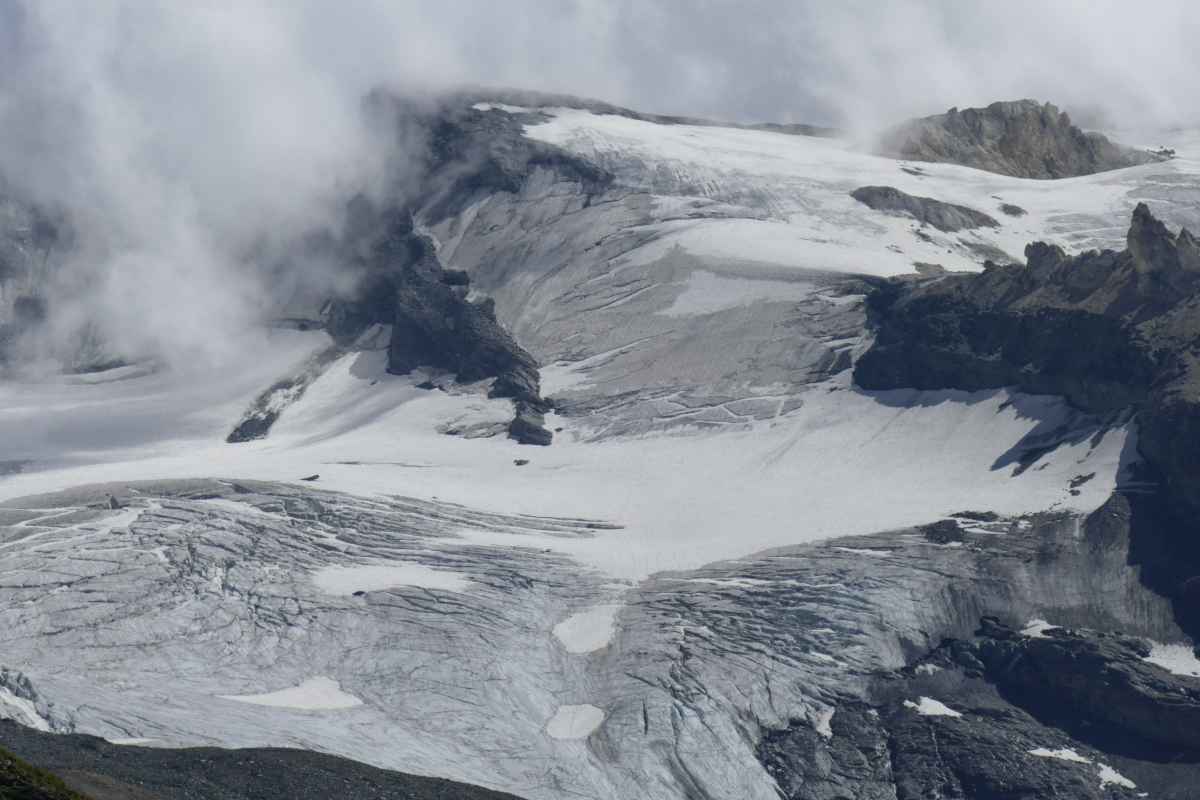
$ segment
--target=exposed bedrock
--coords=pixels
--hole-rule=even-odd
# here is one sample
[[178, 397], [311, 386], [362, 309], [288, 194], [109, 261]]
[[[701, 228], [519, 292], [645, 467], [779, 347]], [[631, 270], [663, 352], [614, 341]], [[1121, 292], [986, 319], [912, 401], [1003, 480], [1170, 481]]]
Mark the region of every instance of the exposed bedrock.
[[1016, 177], [1050, 179], [1084, 175], [1162, 160], [1163, 156], [1119, 145], [1096, 133], [1085, 132], [1073, 125], [1068, 115], [1053, 105], [1027, 100], [991, 103], [987, 108], [951, 109], [944, 114], [911, 120], [889, 129], [880, 137], [879, 150], [884, 154], [907, 159], [958, 164]]
[[1150, 568], [1147, 575], [1177, 600], [1177, 613], [1193, 631], [1200, 622], [1200, 593], [1189, 588], [1200, 583], [1200, 546], [1194, 521], [1200, 508], [1200, 463], [1193, 457], [1200, 447], [1200, 372], [1198, 359], [1200, 258], [1195, 238], [1185, 229], [1173, 235], [1142, 203], [1134, 211], [1125, 251], [1090, 251], [1070, 257], [1058, 247], [1036, 242], [1026, 247], [1027, 264], [987, 265], [981, 274], [951, 274], [933, 279], [897, 280], [881, 283], [867, 303], [877, 340], [855, 365], [855, 382], [868, 390], [905, 387], [979, 389], [1012, 385], [1026, 392], [1062, 395], [1082, 410], [1104, 414], [1130, 409], [1137, 413], [1139, 451], [1147, 463], [1145, 478], [1163, 484], [1159, 502], [1137, 502], [1138, 555]]
[[873, 209], [895, 214], [904, 214], [944, 232], [950, 232], [981, 227], [998, 227], [999, 223], [993, 217], [969, 207], [947, 203], [932, 198], [910, 195], [890, 186], [863, 186], [850, 193], [853, 198]]

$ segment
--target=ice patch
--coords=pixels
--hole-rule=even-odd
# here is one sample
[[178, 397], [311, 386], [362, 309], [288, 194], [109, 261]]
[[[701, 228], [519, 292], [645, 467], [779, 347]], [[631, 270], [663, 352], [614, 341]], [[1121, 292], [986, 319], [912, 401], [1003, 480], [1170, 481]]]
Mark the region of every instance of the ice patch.
[[0, 719], [9, 719], [36, 730], [47, 732], [51, 730], [50, 724], [38, 711], [34, 703], [26, 698], [18, 696], [6, 687], [0, 685]]
[[608, 645], [615, 631], [615, 616], [621, 605], [609, 603], [598, 605], [568, 617], [554, 627], [553, 634], [570, 654], [584, 654], [598, 650]]
[[941, 667], [931, 663], [918, 665], [915, 670], [916, 674], [931, 675], [940, 671]]
[[1152, 643], [1151, 653], [1143, 660], [1161, 667], [1176, 675], [1200, 678], [1200, 660], [1196, 656], [1192, 646], [1184, 644], [1168, 644]]
[[732, 308], [747, 306], [760, 302], [788, 302], [801, 300], [812, 294], [813, 288], [809, 283], [727, 277], [703, 270], [697, 270], [689, 275], [684, 291], [676, 297], [672, 305], [658, 313], [668, 316], [680, 316], [701, 315]]
[[963, 716], [960, 712], [955, 711], [939, 701], [926, 697], [920, 697], [918, 702], [914, 702], [909, 700], [904, 701], [904, 706], [915, 710], [919, 715], [926, 716], [945, 716], [959, 718]]
[[1046, 638], [1045, 632], [1051, 630], [1059, 629], [1059, 627], [1041, 619], [1032, 619], [1027, 622], [1025, 627], [1020, 631], [1021, 635], [1031, 638]]
[[605, 713], [598, 707], [588, 704], [580, 705], [564, 705], [557, 708], [554, 715], [547, 723], [545, 728], [548, 735], [558, 740], [574, 740], [586, 738], [599, 727], [605, 717]]
[[319, 589], [327, 594], [345, 596], [359, 591], [368, 592], [408, 586], [457, 592], [464, 592], [470, 588], [471, 580], [463, 574], [434, 568], [424, 564], [413, 562], [382, 562], [373, 564], [336, 566], [326, 566], [313, 573], [312, 579]]
[[255, 705], [302, 710], [339, 710], [352, 708], [364, 705], [362, 700], [343, 691], [337, 681], [328, 677], [318, 676], [306, 680], [297, 686], [268, 693], [236, 696], [219, 695], [220, 698]]

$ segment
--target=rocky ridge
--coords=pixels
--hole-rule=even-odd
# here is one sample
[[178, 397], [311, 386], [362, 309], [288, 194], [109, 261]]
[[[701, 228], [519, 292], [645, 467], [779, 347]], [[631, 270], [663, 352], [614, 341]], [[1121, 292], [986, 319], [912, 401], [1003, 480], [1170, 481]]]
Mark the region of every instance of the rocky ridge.
[[1129, 148], [1112, 142], [1101, 134], [1085, 132], [1073, 125], [1068, 115], [1052, 104], [1026, 100], [993, 103], [985, 108], [951, 109], [947, 113], [908, 121], [890, 129], [881, 136], [878, 147], [882, 154], [910, 160], [953, 163], [1016, 177], [1050, 179], [1085, 175], [1162, 160], [1162, 156]]
[[56, 774], [57, 779], [41, 772], [39, 781], [47, 786], [41, 794], [23, 793], [4, 783], [6, 757], [0, 749], [0, 797], [28, 800], [324, 800], [335, 797], [351, 797], [372, 800], [516, 800], [513, 795], [441, 779], [403, 774], [324, 754], [294, 749], [270, 748], [227, 750], [215, 748], [164, 749], [112, 743], [100, 738], [77, 734], [43, 734], [0, 720], [0, 743], [36, 767], [26, 767], [22, 776], [38, 776], [41, 769]]
[[851, 192], [852, 197], [872, 209], [910, 216], [923, 224], [927, 224], [945, 232], [951, 232], [980, 227], [998, 227], [999, 223], [992, 217], [982, 212], [964, 206], [947, 203], [931, 198], [910, 195], [893, 187], [883, 186], [865, 186]]

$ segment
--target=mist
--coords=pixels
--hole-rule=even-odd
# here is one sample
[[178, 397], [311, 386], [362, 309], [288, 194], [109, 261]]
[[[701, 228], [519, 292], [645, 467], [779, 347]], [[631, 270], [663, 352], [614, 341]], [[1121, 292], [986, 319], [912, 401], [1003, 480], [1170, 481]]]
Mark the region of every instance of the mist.
[[[74, 246], [56, 280], [52, 337], [63, 338], [88, 321], [120, 352], [155, 356], [175, 366], [220, 364], [238, 357], [273, 296], [269, 273], [259, 268], [306, 232], [336, 227], [346, 199], [357, 192], [376, 192], [406, 157], [418, 165], [422, 153], [390, 150], [360, 112], [363, 95], [379, 86], [400, 93], [428, 93], [465, 84], [503, 85], [590, 96], [643, 110], [742, 121], [809, 122], [869, 131], [914, 115], [1031, 96], [1115, 125], [1166, 126], [1191, 123], [1200, 58], [1191, 44], [1200, 29], [1200, 9], [1182, 0], [1129, 5], [1079, 0], [1004, 3], [747, 0], [523, 0], [432, 4], [402, 0], [177, 3], [127, 0], [0, 0], [0, 175], [16, 192], [69, 218]], [[307, 278], [337, 266], [304, 263]]]

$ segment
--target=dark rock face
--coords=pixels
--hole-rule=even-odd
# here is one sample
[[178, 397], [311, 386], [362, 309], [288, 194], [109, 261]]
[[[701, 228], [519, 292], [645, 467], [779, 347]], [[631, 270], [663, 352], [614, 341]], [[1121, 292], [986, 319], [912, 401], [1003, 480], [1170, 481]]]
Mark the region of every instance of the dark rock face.
[[301, 397], [310, 385], [339, 357], [346, 352], [342, 347], [335, 345], [324, 349], [310, 357], [297, 373], [279, 380], [260, 394], [226, 438], [226, 443], [240, 443], [265, 438], [284, 409]]
[[[44, 734], [0, 720], [0, 743], [34, 766], [57, 774], [67, 785], [94, 800], [320, 800], [338, 797], [378, 800], [516, 800], [512, 795], [436, 778], [420, 777], [379, 769], [345, 759], [302, 750], [278, 749], [223, 750], [215, 748], [161, 749], [116, 745], [91, 736]], [[0, 750], [0, 796], [36, 800], [83, 800], [64, 786], [48, 789], [40, 793], [5, 793], [5, 757]]]
[[1119, 747], [1136, 741], [1145, 753], [1156, 751], [1172, 760], [1200, 761], [1200, 680], [1177, 676], [1143, 660], [1151, 651], [1143, 640], [1104, 633], [1050, 629], [1038, 637], [1021, 637], [994, 620], [985, 619], [975, 652], [991, 681], [1044, 716], [1066, 725], [1087, 727], [1087, 735], [1099, 743], [1116, 743]]
[[782, 730], [766, 732], [759, 744], [758, 756], [777, 783], [783, 800], [890, 800], [896, 797], [887, 737], [874, 710], [861, 703], [850, 701], [840, 706], [829, 723], [830, 736], [824, 737], [806, 722], [797, 722]]
[[946, 232], [982, 227], [998, 227], [999, 223], [988, 215], [968, 207], [946, 203], [932, 198], [913, 196], [889, 186], [865, 186], [850, 192], [853, 198], [875, 210], [908, 215], [922, 223]]
[[1163, 156], [1134, 150], [1112, 142], [1100, 134], [1084, 132], [1072, 124], [1068, 115], [1049, 103], [1043, 105], [1031, 100], [994, 103], [982, 109], [950, 109], [947, 113], [909, 121], [884, 132], [879, 145], [881, 153], [911, 160], [953, 163], [1017, 177], [1047, 179], [1084, 175], [1162, 160]]
[[974, 638], [946, 640], [918, 664], [878, 678], [873, 688], [878, 723], [885, 732], [897, 799], [912, 800], [935, 797], [986, 800], [1053, 798], [1110, 798], [1148, 792], [1154, 797], [1187, 798], [1200, 777], [1195, 720], [1200, 680], [1174, 675], [1143, 660], [1149, 649], [1142, 640], [1085, 630], [1048, 629], [1030, 637], [985, 616]]
[[404, 375], [423, 365], [450, 371], [463, 383], [494, 379], [489, 396], [514, 399], [518, 411], [510, 432], [515, 440], [547, 445], [552, 435], [542, 427], [541, 414], [548, 408], [541, 396], [537, 361], [519, 345], [497, 319], [493, 300], [474, 302], [468, 299], [469, 278], [464, 272], [444, 269], [430, 240], [414, 231], [411, 220], [402, 210], [379, 211], [377, 226], [352, 248], [368, 254], [360, 262], [366, 275], [353, 296], [332, 302], [327, 314], [329, 331], [342, 346], [350, 346], [373, 324], [391, 325], [392, 332], [388, 348], [388, 372]]

